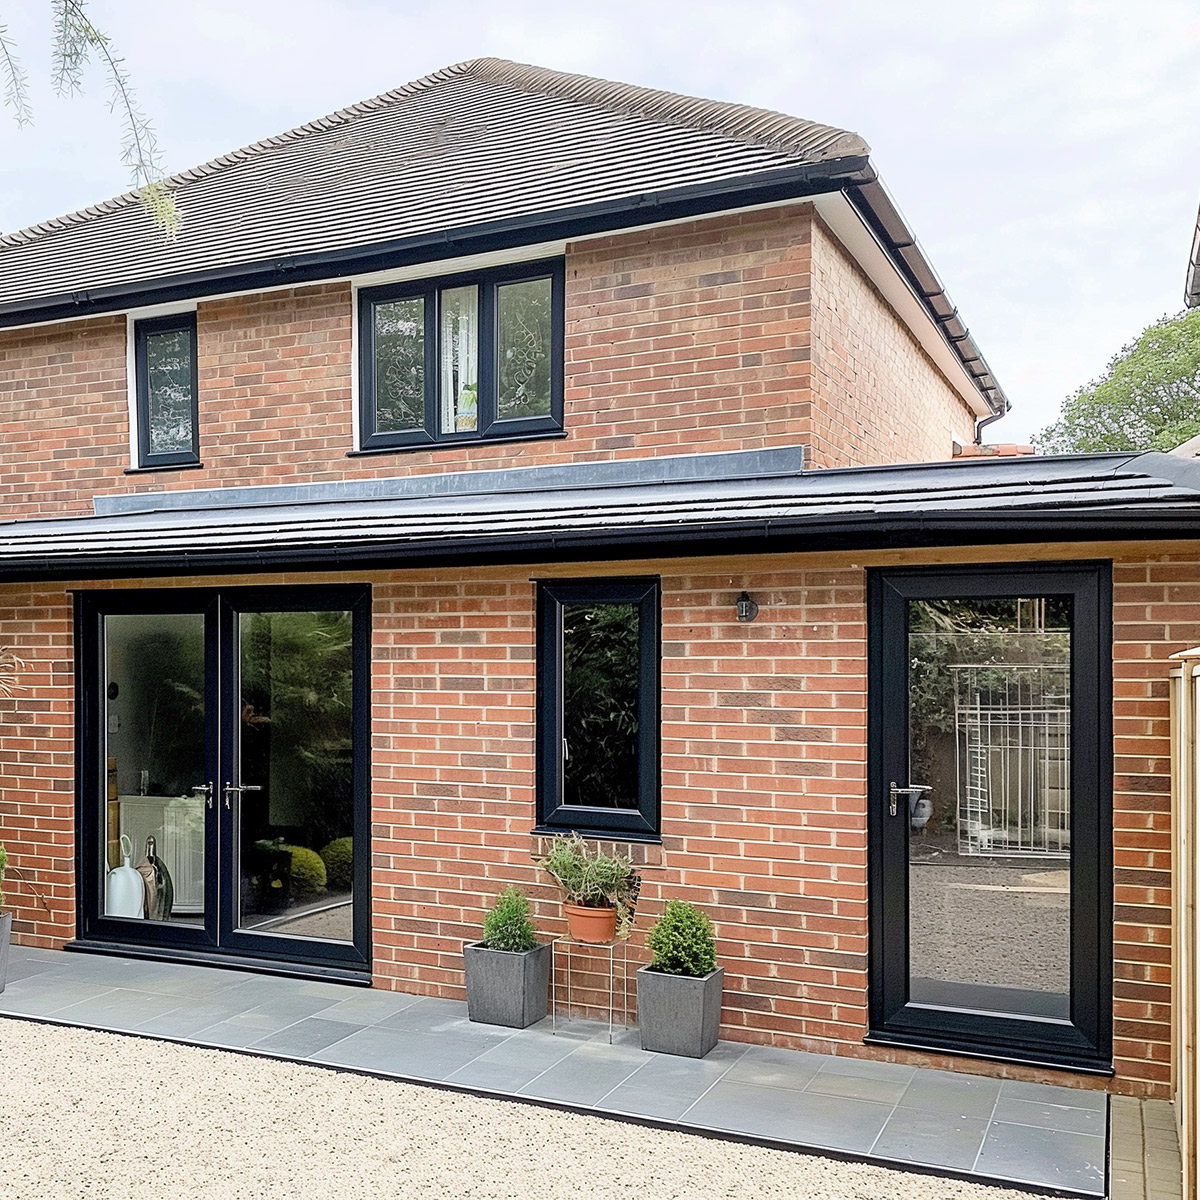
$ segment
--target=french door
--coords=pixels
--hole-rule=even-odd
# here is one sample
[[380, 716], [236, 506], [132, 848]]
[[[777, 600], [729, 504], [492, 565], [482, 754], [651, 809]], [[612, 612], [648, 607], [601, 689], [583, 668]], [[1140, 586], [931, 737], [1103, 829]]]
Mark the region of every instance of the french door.
[[1105, 1072], [1111, 1068], [1111, 589], [1107, 565], [1067, 564], [876, 571], [870, 577], [870, 1041]]
[[189, 589], [83, 592], [77, 598], [78, 813], [82, 940], [243, 956], [359, 973], [369, 968], [369, 588], [312, 586], [281, 589]]

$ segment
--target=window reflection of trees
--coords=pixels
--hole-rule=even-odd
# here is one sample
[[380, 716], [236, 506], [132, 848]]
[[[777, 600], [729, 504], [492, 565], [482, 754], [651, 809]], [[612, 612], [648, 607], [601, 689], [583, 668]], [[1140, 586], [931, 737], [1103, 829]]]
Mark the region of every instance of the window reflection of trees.
[[190, 452], [193, 444], [192, 341], [187, 329], [152, 334], [146, 338], [147, 379], [149, 418], [150, 450], [152, 454]]
[[375, 305], [376, 425], [381, 432], [396, 432], [421, 428], [424, 424], [424, 301], [416, 298]]
[[563, 800], [567, 805], [604, 808], [637, 809], [639, 796], [638, 765], [638, 708], [640, 663], [638, 606], [625, 603], [564, 604], [563, 610], [563, 729], [567, 745]]
[[507, 285], [498, 289], [497, 368], [498, 372], [497, 407], [500, 421], [549, 415], [550, 411], [550, 377], [551, 287], [548, 278]]

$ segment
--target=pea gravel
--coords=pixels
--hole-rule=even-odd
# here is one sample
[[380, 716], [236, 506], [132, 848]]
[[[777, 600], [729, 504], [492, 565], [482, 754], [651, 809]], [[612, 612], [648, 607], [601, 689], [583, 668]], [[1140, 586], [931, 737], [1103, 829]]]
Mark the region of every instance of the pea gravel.
[[721, 1200], [783, 1197], [810, 1200], [1015, 1200], [1025, 1193], [707, 1138], [275, 1060], [89, 1030], [0, 1018], [0, 1197], [45, 1200], [165, 1197], [341, 1200], [442, 1197], [466, 1200], [611, 1200]]

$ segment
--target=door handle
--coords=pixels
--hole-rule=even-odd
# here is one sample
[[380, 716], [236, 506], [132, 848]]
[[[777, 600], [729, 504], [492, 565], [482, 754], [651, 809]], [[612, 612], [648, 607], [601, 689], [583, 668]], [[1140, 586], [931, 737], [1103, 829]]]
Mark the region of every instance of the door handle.
[[213, 808], [213, 785], [212, 780], [200, 785], [193, 785], [192, 792], [203, 796], [209, 809]]
[[897, 802], [900, 795], [907, 795], [931, 791], [931, 785], [918, 785], [900, 786], [891, 780], [889, 788], [889, 816], [897, 816], [898, 806]]
[[263, 790], [260, 785], [235, 785], [230, 782], [226, 782], [223, 789], [224, 793], [224, 802], [227, 810], [231, 810], [231, 798], [234, 793], [251, 792], [257, 792]]

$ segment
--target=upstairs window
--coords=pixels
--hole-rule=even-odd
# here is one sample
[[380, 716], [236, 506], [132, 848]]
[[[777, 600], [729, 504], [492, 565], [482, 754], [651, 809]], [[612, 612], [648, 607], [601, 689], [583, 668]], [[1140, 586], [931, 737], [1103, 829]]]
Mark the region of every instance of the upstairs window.
[[363, 290], [359, 294], [360, 341], [361, 445], [364, 450], [534, 436], [563, 430], [563, 263], [540, 262]]
[[138, 466], [142, 468], [191, 465], [199, 463], [196, 319], [194, 312], [137, 320], [134, 327], [134, 347], [136, 378]]

